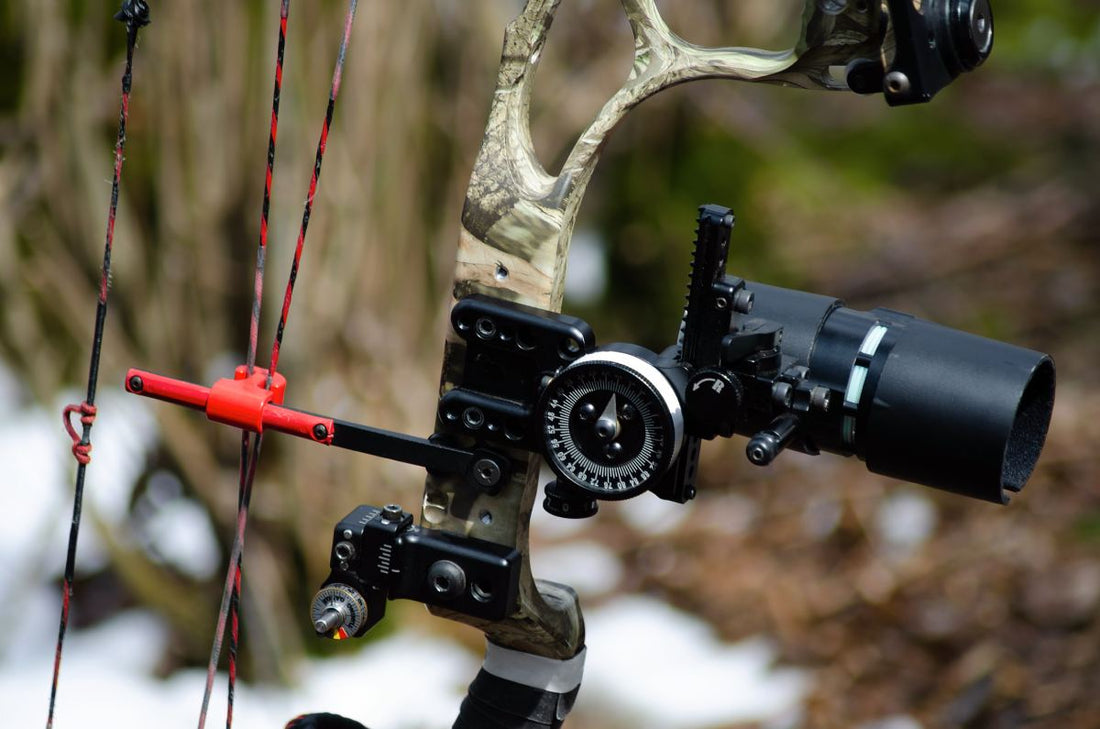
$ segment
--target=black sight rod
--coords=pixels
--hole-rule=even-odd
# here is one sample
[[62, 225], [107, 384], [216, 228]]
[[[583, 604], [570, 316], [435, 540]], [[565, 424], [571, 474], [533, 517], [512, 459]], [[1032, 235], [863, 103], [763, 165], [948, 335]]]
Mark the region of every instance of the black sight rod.
[[[905, 314], [882, 308], [867, 312], [846, 308], [839, 299], [749, 282], [746, 287], [756, 295], [751, 318], [771, 321], [784, 327], [781, 343], [784, 365], [798, 364], [809, 368], [808, 380], [835, 393], [827, 413], [807, 414], [803, 420], [803, 436], [812, 447], [861, 458], [873, 472], [998, 503], [1007, 503], [1011, 493], [1021, 490], [1031, 474], [1044, 443], [1053, 407], [1055, 384], [1054, 362], [1048, 355], [934, 324]], [[747, 423], [743, 432], [750, 436], [768, 423]]]
[[473, 457], [471, 452], [434, 443], [426, 439], [342, 420], [335, 419], [332, 446], [411, 464], [443, 473], [460, 475], [466, 473]]

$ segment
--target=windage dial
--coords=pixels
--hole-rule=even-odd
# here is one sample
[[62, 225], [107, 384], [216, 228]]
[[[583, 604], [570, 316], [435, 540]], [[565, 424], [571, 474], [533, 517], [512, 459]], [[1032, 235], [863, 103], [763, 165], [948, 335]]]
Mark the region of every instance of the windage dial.
[[541, 400], [542, 430], [548, 464], [559, 478], [602, 499], [626, 499], [650, 488], [666, 472], [678, 453], [683, 437], [683, 421], [680, 403], [671, 385], [656, 367], [639, 356], [615, 351], [601, 351], [584, 356], [563, 370], [547, 387]]

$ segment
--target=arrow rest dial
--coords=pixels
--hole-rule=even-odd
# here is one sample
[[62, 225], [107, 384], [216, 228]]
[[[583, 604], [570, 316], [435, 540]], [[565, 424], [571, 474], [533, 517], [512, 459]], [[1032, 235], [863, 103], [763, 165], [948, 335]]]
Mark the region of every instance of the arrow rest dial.
[[316, 632], [320, 635], [340, 640], [358, 634], [368, 618], [368, 608], [364, 598], [355, 588], [339, 583], [334, 583], [322, 587], [315, 596], [312, 602], [310, 614]]
[[684, 438], [684, 422], [680, 400], [668, 379], [653, 363], [657, 356], [639, 348], [635, 352], [601, 351], [583, 356], [562, 370], [545, 388], [539, 406], [541, 430], [547, 463], [560, 480], [599, 498], [615, 500], [630, 498], [652, 487], [675, 461]]

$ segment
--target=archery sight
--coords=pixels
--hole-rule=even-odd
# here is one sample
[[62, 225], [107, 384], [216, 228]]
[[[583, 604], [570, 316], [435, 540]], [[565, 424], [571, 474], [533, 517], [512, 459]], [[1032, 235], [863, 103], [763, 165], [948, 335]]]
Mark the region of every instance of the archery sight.
[[[561, 518], [585, 518], [597, 513], [599, 500], [623, 500], [651, 491], [659, 498], [682, 503], [693, 498], [701, 441], [738, 434], [748, 436], [747, 457], [754, 465], [769, 465], [785, 448], [815, 455], [822, 451], [861, 458], [872, 472], [997, 503], [1023, 488], [1041, 452], [1053, 406], [1055, 369], [1048, 355], [943, 327], [889, 309], [853, 310], [834, 298], [750, 282], [725, 274], [734, 216], [726, 207], [701, 206], [686, 305], [676, 343], [660, 354], [624, 342], [597, 347], [592, 328], [578, 318], [475, 294], [462, 299], [452, 308], [451, 326], [466, 345], [462, 380], [440, 397], [435, 435], [424, 439], [284, 408], [285, 381], [277, 375], [271, 389], [265, 389], [266, 371], [238, 369], [236, 377], [207, 388], [136, 370], [127, 373], [128, 391], [204, 410], [210, 419], [257, 432], [267, 428], [332, 445], [423, 466], [433, 473], [461, 477], [474, 492], [497, 493], [506, 482], [508, 465], [518, 450], [541, 454], [557, 478], [545, 486], [544, 509]], [[485, 620], [505, 619], [515, 608], [522, 559], [515, 548], [415, 525], [411, 514], [391, 506], [359, 506], [335, 527], [330, 560], [331, 573], [314, 599], [311, 616], [317, 633], [336, 638], [362, 635], [383, 616], [387, 599], [408, 598]]]

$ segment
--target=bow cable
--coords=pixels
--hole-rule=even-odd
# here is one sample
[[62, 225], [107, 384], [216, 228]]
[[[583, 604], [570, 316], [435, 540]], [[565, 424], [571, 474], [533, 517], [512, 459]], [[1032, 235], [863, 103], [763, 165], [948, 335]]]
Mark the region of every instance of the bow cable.
[[[280, 11], [280, 22], [272, 100], [271, 120], [267, 153], [267, 160], [254, 279], [254, 287], [246, 362], [248, 375], [252, 375], [256, 359], [269, 226], [269, 213], [278, 126], [286, 35], [290, 0], [282, 0]], [[228, 618], [230, 629], [228, 688], [226, 726], [231, 727], [236, 683], [239, 628], [239, 609], [241, 582], [241, 554], [238, 553], [233, 572], [233, 585], [229, 595]], [[238, 519], [247, 518], [247, 510], [251, 495], [252, 474], [259, 459], [261, 442], [258, 434], [253, 455], [249, 458], [251, 433], [242, 429], [238, 489]], [[223, 591], [223, 600], [210, 656], [199, 725], [204, 723], [225, 629], [225, 622], [221, 619], [225, 608]], [[240, 526], [243, 547], [243, 524]]]
[[[95, 400], [106, 318], [110, 280], [111, 258], [122, 168], [132, 78], [133, 58], [139, 30], [149, 23], [149, 8], [145, 0], [124, 0], [121, 9], [114, 17], [127, 25], [126, 63], [121, 82], [122, 91], [114, 158], [114, 168], [92, 346], [87, 385], [86, 396], [82, 403], [66, 406], [63, 411], [64, 425], [73, 442], [72, 451], [77, 463], [72, 514], [63, 579], [62, 603], [55, 654], [46, 727], [52, 729], [54, 718], [64, 640], [66, 634], [73, 591], [76, 553], [82, 509], [86, 470], [91, 460], [91, 433], [96, 414]], [[81, 415], [82, 432], [78, 435], [70, 419], [75, 412]]]
[[[290, 0], [282, 0], [280, 12], [280, 25], [272, 104], [271, 124], [268, 143], [266, 172], [262, 207], [260, 236], [257, 252], [246, 367], [249, 375], [253, 373], [257, 350], [269, 223], [268, 219], [274, 166], [287, 24]], [[230, 632], [226, 727], [231, 727], [234, 706], [239, 638], [239, 610], [241, 590], [241, 556], [238, 555], [229, 607]], [[251, 495], [252, 476], [248, 475], [251, 432], [242, 429], [239, 476], [238, 503], [238, 516], [247, 510]], [[253, 470], [258, 461], [262, 436], [257, 433], [255, 448], [251, 461]]]
[[[206, 685], [198, 725], [199, 729], [204, 728], [222, 643], [227, 623], [231, 623], [229, 687], [226, 723], [227, 729], [231, 727], [236, 674], [236, 656], [241, 575], [240, 568], [252, 488], [263, 440], [262, 433], [257, 433], [252, 444], [251, 458], [248, 454], [250, 434], [245, 430], [242, 435], [242, 457], [239, 472], [238, 516], [235, 534], [228, 563], [226, 579], [208, 668]], [[266, 377], [266, 387], [270, 389], [276, 373], [279, 356], [304, 247], [305, 239], [317, 189], [338, 93], [358, 0], [350, 0], [345, 18], [343, 34], [333, 74], [325, 118], [317, 148], [305, 206]], [[262, 295], [264, 262], [266, 255], [267, 219], [277, 126], [278, 103], [282, 76], [282, 60], [289, 0], [283, 0], [271, 132], [269, 139], [268, 163], [255, 282], [247, 367], [250, 374], [254, 367]]]

